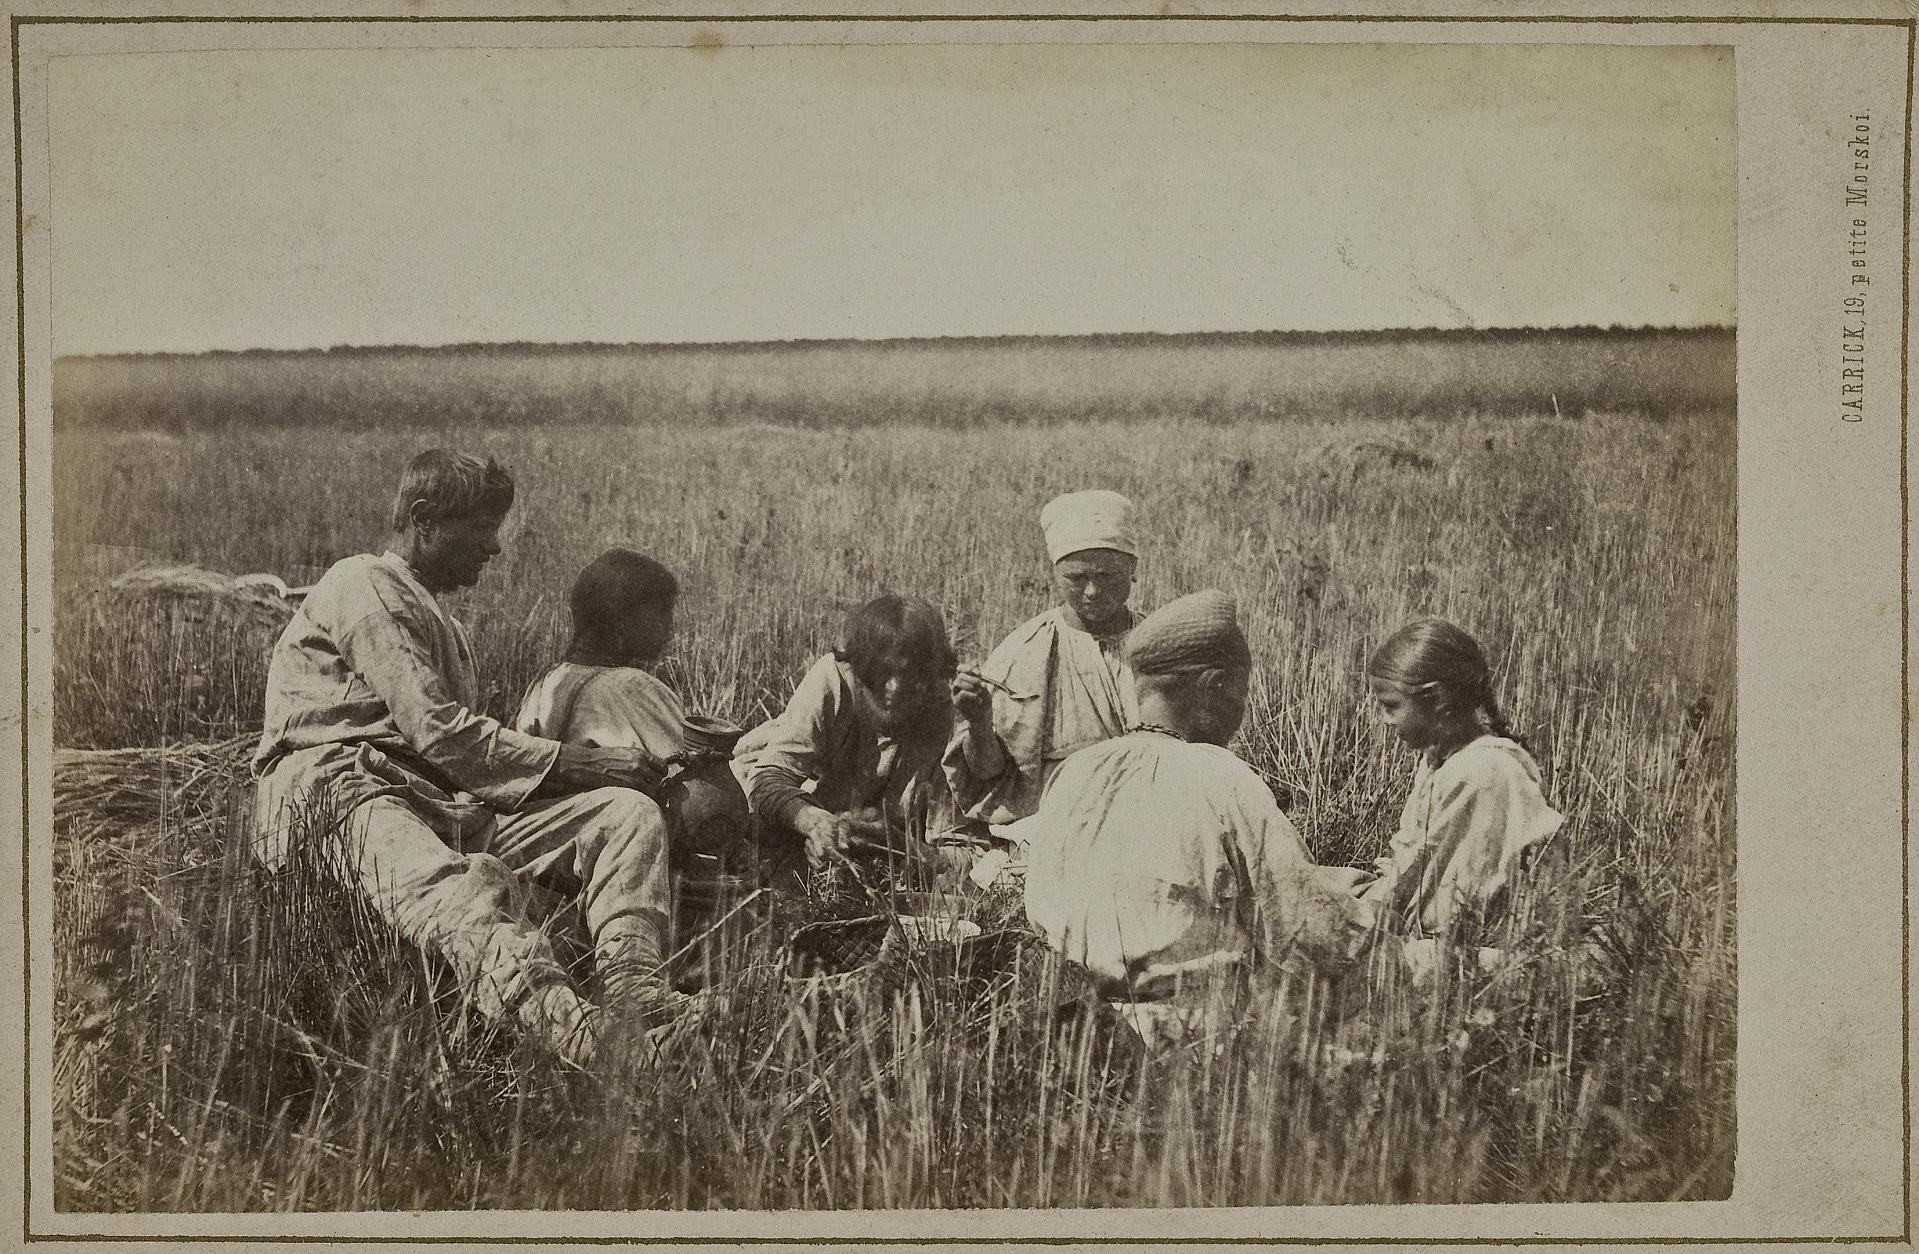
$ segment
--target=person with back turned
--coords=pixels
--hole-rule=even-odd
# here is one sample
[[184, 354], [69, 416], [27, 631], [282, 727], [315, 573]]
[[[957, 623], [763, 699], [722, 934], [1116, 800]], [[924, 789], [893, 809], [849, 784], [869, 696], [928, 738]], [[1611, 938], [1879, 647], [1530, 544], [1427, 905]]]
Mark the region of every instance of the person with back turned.
[[1084, 970], [1149, 1043], [1167, 1044], [1222, 1028], [1241, 1012], [1257, 980], [1341, 968], [1365, 947], [1368, 933], [1352, 885], [1354, 871], [1317, 866], [1257, 772], [1225, 747], [1245, 717], [1251, 663], [1231, 598], [1212, 589], [1175, 600], [1144, 620], [1128, 639], [1127, 657], [1137, 685], [1138, 718], [1123, 735], [1079, 751], [1058, 768], [1031, 823], [1036, 827], [1024, 891], [1029, 921], [1063, 957]]

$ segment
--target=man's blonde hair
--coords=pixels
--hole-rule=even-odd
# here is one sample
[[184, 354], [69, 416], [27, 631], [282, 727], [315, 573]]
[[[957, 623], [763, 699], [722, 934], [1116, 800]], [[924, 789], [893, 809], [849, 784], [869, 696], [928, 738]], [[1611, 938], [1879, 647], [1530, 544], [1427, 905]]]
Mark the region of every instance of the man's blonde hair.
[[393, 506], [392, 523], [394, 531], [403, 531], [413, 522], [412, 507], [416, 501], [426, 504], [425, 521], [432, 522], [478, 515], [503, 516], [514, 502], [515, 486], [511, 475], [495, 461], [444, 449], [431, 449], [414, 456], [403, 473]]

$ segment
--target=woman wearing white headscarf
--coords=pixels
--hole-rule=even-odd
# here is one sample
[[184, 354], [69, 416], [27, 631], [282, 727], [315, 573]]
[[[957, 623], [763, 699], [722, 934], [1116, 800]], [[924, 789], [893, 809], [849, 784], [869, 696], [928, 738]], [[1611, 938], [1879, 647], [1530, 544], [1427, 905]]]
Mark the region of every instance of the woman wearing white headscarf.
[[1115, 491], [1089, 490], [1058, 496], [1041, 509], [1040, 519], [1059, 603], [1010, 632], [975, 673], [961, 671], [953, 681], [954, 704], [961, 720], [945, 755], [945, 769], [956, 800], [968, 818], [1000, 826], [1033, 815], [1052, 772], [1074, 751], [1122, 734], [1138, 715], [1133, 680], [1121, 648], [1138, 619], [1129, 604], [1138, 554], [1130, 500]]

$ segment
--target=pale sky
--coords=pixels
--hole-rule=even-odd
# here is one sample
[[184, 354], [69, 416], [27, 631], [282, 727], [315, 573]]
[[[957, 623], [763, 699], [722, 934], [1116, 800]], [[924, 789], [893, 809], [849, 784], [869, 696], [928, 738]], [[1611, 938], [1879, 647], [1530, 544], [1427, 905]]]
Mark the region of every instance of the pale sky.
[[1735, 198], [1732, 54], [1728, 49], [1461, 45], [928, 46], [232, 51], [60, 57], [51, 68], [54, 345], [57, 353], [521, 340], [622, 342], [1049, 333], [1734, 322]]

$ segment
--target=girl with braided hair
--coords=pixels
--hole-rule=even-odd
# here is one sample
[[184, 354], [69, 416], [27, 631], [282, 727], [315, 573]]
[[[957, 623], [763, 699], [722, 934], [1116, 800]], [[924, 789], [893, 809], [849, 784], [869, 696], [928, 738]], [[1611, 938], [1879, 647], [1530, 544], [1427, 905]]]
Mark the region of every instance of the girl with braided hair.
[[1537, 764], [1512, 731], [1495, 695], [1490, 666], [1478, 641], [1457, 626], [1440, 618], [1422, 618], [1400, 629], [1370, 658], [1367, 683], [1383, 720], [1418, 757], [1411, 791], [1387, 854], [1378, 860], [1379, 875], [1361, 893], [1385, 923], [1415, 936], [1445, 936], [1460, 941], [1490, 920], [1534, 851], [1556, 833], [1564, 819], [1544, 801]]

